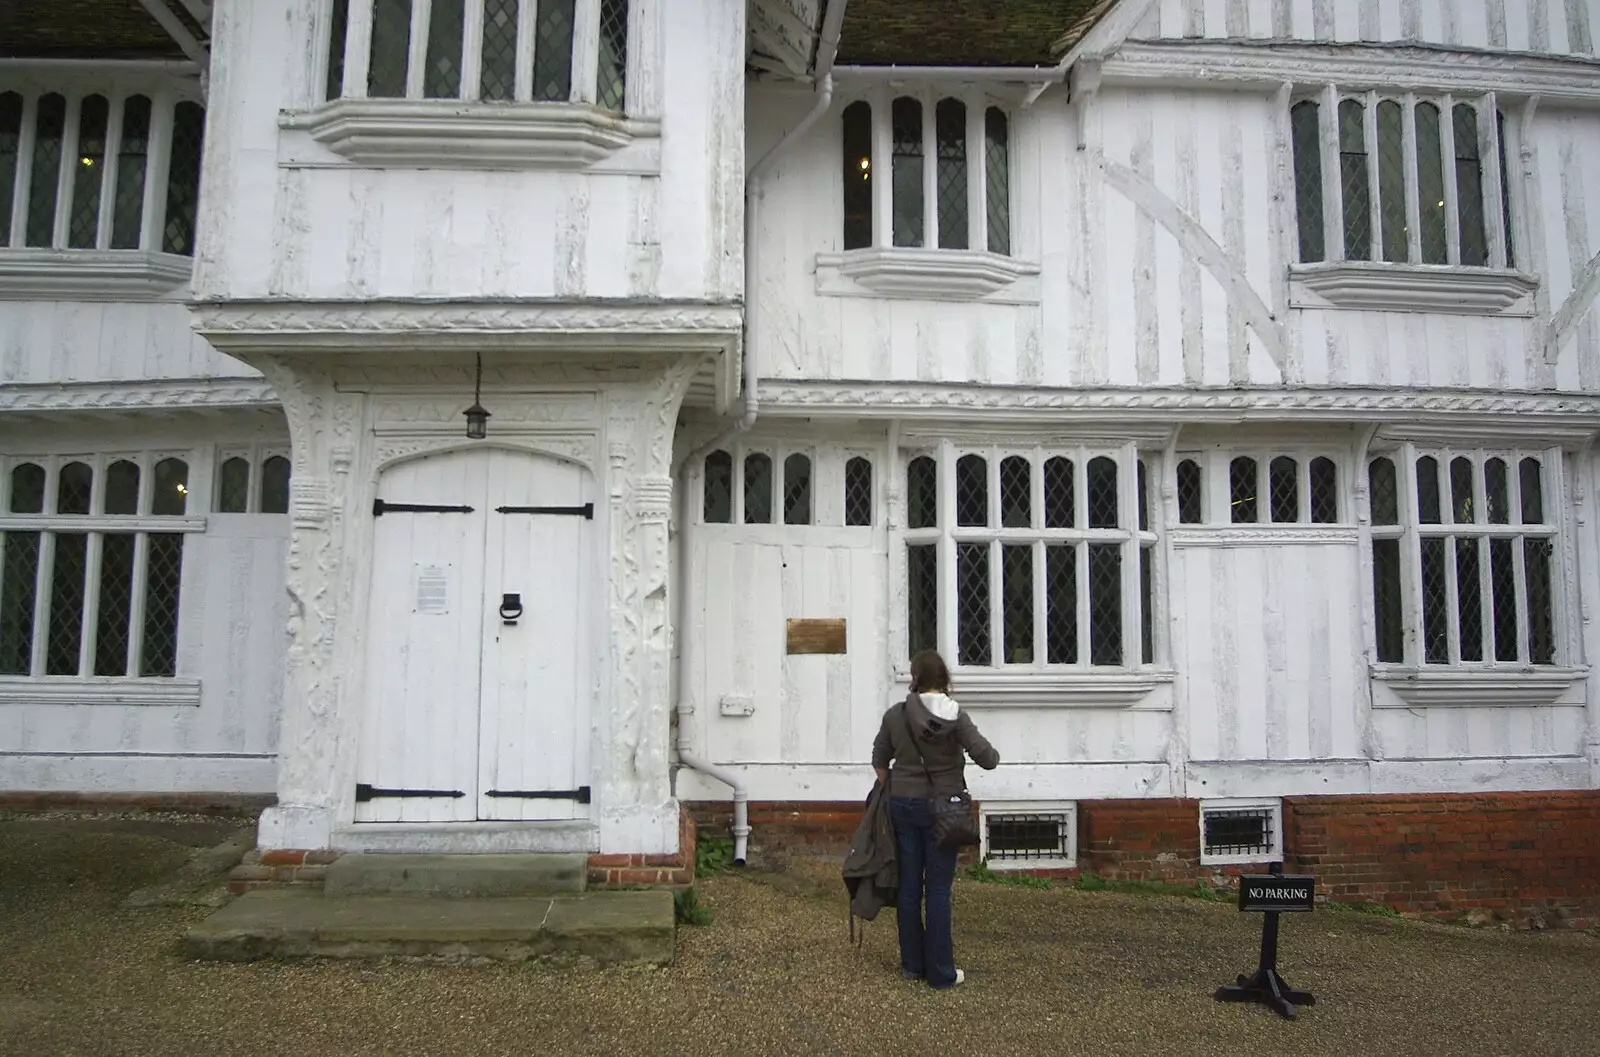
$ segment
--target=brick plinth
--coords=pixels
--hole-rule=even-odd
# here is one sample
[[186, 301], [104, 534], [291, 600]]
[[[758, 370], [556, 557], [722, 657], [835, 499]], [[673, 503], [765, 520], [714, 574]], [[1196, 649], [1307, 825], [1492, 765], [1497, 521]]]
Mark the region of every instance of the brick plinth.
[[588, 861], [588, 888], [626, 888], [646, 886], [688, 886], [694, 884], [698, 828], [686, 806], [680, 808], [679, 852], [671, 855], [646, 854], [590, 854]]
[[[1600, 791], [1457, 795], [1286, 797], [1283, 801], [1285, 871], [1313, 873], [1322, 899], [1382, 905], [1414, 917], [1451, 920], [1475, 911], [1516, 925], [1589, 927], [1600, 924]], [[1262, 871], [1266, 864], [1218, 867], [1200, 864], [1199, 801], [1184, 799], [1079, 801], [1077, 869], [1036, 871], [1040, 875], [1071, 878], [1085, 872], [1108, 878], [1232, 888], [1238, 874]], [[753, 802], [749, 806], [751, 854], [781, 850], [804, 854], [842, 855], [865, 808], [861, 802]], [[707, 833], [728, 834], [732, 819], [731, 802], [694, 802], [686, 810]]]

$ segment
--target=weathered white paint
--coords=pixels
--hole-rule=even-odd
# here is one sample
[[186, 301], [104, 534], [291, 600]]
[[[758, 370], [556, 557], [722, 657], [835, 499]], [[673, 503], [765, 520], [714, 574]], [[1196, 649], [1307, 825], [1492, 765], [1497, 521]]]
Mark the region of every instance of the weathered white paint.
[[129, 382], [157, 379], [259, 378], [257, 370], [217, 351], [193, 333], [187, 309], [175, 303], [0, 302], [0, 385], [89, 383], [107, 381]]
[[205, 531], [185, 534], [180, 599], [178, 678], [200, 681], [198, 706], [128, 705], [71, 702], [22, 704], [0, 701], [0, 788], [101, 792], [134, 791], [207, 791], [269, 793], [273, 790], [283, 663], [282, 626], [287, 614], [282, 590], [289, 524], [286, 515], [209, 513], [215, 446], [283, 441], [281, 417], [257, 425], [249, 415], [201, 421], [186, 415], [178, 418], [93, 424], [63, 420], [27, 425], [15, 419], [0, 426], [0, 444], [8, 453], [38, 455], [113, 452], [136, 447], [186, 454], [190, 467], [189, 513], [201, 517]]
[[1292, 40], [1337, 43], [1418, 43], [1444, 46], [1582, 56], [1596, 55], [1596, 31], [1600, 29], [1600, 4], [1593, 0], [1159, 0], [1158, 17], [1140, 25], [1133, 35], [1138, 39], [1225, 39]]

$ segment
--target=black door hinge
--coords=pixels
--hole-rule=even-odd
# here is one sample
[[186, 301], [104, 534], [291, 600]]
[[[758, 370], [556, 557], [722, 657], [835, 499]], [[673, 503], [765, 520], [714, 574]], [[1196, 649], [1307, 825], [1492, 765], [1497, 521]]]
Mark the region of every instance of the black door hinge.
[[571, 790], [490, 790], [485, 793], [487, 797], [563, 800], [569, 800], [588, 805], [591, 801], [591, 787], [585, 786]]
[[580, 516], [586, 519], [592, 520], [594, 515], [594, 503], [590, 503], [580, 506], [502, 506], [495, 508], [496, 512], [503, 514], [522, 514], [545, 515]]
[[474, 511], [474, 507], [463, 505], [447, 505], [392, 503], [379, 499], [374, 499], [373, 512], [374, 516], [381, 516], [388, 512], [439, 513], [470, 513]]
[[466, 795], [463, 791], [455, 790], [405, 789], [394, 789], [380, 788], [364, 783], [357, 783], [355, 798], [358, 803], [366, 802], [379, 798], [460, 798]]

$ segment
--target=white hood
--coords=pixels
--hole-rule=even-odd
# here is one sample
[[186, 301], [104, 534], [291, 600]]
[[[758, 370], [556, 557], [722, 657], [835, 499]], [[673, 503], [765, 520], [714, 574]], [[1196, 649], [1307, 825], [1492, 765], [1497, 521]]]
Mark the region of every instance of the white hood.
[[944, 693], [923, 693], [919, 695], [922, 703], [933, 716], [946, 722], [952, 722], [956, 720], [959, 712], [959, 704], [953, 699]]

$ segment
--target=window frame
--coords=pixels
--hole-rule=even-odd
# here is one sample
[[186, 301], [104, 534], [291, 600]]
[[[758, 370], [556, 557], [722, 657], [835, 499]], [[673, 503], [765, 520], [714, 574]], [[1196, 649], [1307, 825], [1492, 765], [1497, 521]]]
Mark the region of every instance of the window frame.
[[[1282, 798], [1209, 798], [1200, 800], [1197, 810], [1200, 860], [1202, 866], [1235, 866], [1282, 861], [1285, 857]], [[1259, 853], [1208, 853], [1205, 832], [1205, 823], [1208, 813], [1239, 810], [1260, 811], [1268, 815], [1271, 845], [1267, 851]]]
[[[256, 444], [220, 447], [214, 452], [211, 512], [220, 515], [249, 515], [286, 516], [289, 511], [261, 511], [266, 463], [273, 458], [282, 458], [289, 461], [291, 489], [293, 477], [292, 454], [289, 446]], [[243, 458], [248, 466], [245, 511], [229, 511], [224, 509], [222, 490], [224, 486], [224, 469], [227, 462], [234, 458]]]
[[[40, 534], [36, 563], [29, 673], [0, 675], [0, 703], [53, 703], [199, 705], [200, 681], [190, 676], [184, 636], [187, 564], [177, 583], [178, 608], [174, 623], [173, 675], [134, 675], [142, 669], [151, 535], [187, 536], [207, 531], [207, 473], [195, 451], [181, 447], [87, 453], [58, 452], [0, 456], [0, 537], [13, 531]], [[47, 675], [48, 616], [52, 599], [47, 573], [52, 570], [56, 538], [61, 534], [87, 535], [78, 645], [78, 674]], [[100, 568], [106, 534], [133, 535], [135, 546], [129, 592], [129, 634], [125, 674], [103, 676], [94, 674], [101, 595]], [[13, 470], [21, 464], [35, 464], [45, 469], [44, 492], [47, 511], [56, 507], [61, 469], [70, 463], [85, 463], [93, 472], [90, 514], [10, 514]], [[168, 458], [182, 460], [186, 470], [185, 513], [177, 516], [151, 513], [157, 465]], [[139, 491], [135, 514], [104, 514], [107, 473], [112, 464], [126, 460], [140, 466]]]
[[[984, 800], [979, 803], [979, 825], [980, 843], [977, 852], [977, 859], [995, 873], [1074, 869], [1078, 866], [1077, 848], [1079, 835], [1078, 802], [1073, 800]], [[1065, 854], [1032, 858], [995, 858], [991, 855], [989, 823], [992, 816], [1023, 816], [1028, 815], [1065, 815]]]
[[[1165, 483], [1172, 488], [1177, 504], [1177, 467], [1186, 461], [1197, 463], [1200, 473], [1200, 521], [1179, 521], [1179, 528], [1186, 531], [1204, 528], [1248, 530], [1349, 530], [1356, 522], [1352, 497], [1348, 454], [1345, 445], [1318, 446], [1314, 443], [1282, 443], [1226, 444], [1184, 448], [1175, 452], [1171, 480]], [[1271, 463], [1282, 456], [1296, 461], [1297, 513], [1294, 521], [1275, 520], [1272, 516], [1271, 491]], [[1335, 475], [1335, 519], [1331, 521], [1312, 521], [1311, 463], [1324, 457], [1333, 464]], [[1233, 520], [1232, 472], [1234, 460], [1240, 458], [1255, 459], [1256, 518], [1242, 521]]]
[[[891, 542], [897, 598], [892, 623], [896, 674], [906, 676], [909, 662], [909, 547], [933, 545], [937, 548], [936, 646], [949, 664], [953, 680], [969, 686], [992, 680], [1034, 682], [1064, 675], [1100, 681], [1103, 677], [1155, 676], [1143, 682], [1131, 683], [1123, 705], [1143, 697], [1169, 670], [1163, 620], [1165, 504], [1156, 486], [1158, 467], [1164, 465], [1161, 452], [1132, 441], [1114, 445], [1093, 442], [1038, 444], [944, 440], [935, 446], [901, 447], [894, 464], [901, 483]], [[1004, 642], [1002, 547], [1008, 542], [1033, 544], [1033, 651], [1028, 663], [961, 664], [958, 646], [959, 616], [955, 605], [958, 543], [989, 543], [989, 609], [991, 658], [999, 658]], [[1074, 528], [1004, 528], [999, 525], [1001, 463], [1009, 456], [1024, 456], [1030, 463], [1031, 509], [1042, 522], [1045, 460], [1064, 455], [1074, 466]], [[1089, 543], [1120, 543], [1120, 664], [1094, 665], [1087, 568]], [[1046, 589], [1041, 548], [1067, 543], [1075, 547], [1077, 660], [1068, 664], [1048, 662]], [[985, 527], [956, 525], [955, 475], [959, 458], [972, 453], [984, 457], [991, 525]], [[1086, 486], [1089, 461], [1099, 456], [1111, 457], [1118, 467], [1118, 528], [1088, 528]], [[907, 477], [911, 463], [923, 456], [935, 459], [937, 518], [933, 528], [910, 528]], [[1145, 660], [1140, 553], [1149, 563], [1151, 613], [1150, 660]], [[1138, 527], [1139, 460], [1146, 462], [1147, 528]]]
[[[1372, 448], [1363, 467], [1363, 488], [1375, 460], [1387, 458], [1395, 465], [1397, 492], [1397, 525], [1377, 524], [1368, 494], [1369, 526], [1364, 591], [1366, 615], [1373, 627], [1372, 674], [1383, 681], [1439, 675], [1450, 676], [1546, 673], [1557, 676], [1574, 668], [1570, 545], [1571, 535], [1565, 492], [1566, 458], [1560, 447], [1460, 445], [1406, 442]], [[1527, 585], [1522, 546], [1513, 549], [1518, 658], [1495, 660], [1490, 560], [1481, 547], [1478, 558], [1482, 659], [1462, 661], [1460, 655], [1460, 621], [1456, 547], [1446, 545], [1446, 662], [1427, 661], [1421, 549], [1423, 539], [1541, 539], [1550, 541], [1550, 629], [1552, 652], [1549, 663], [1531, 660], [1532, 621], [1527, 611]], [[1375, 542], [1398, 540], [1402, 644], [1400, 661], [1378, 660]], [[1417, 459], [1431, 456], [1438, 461], [1441, 474], [1440, 521], [1422, 524], [1417, 499]], [[1448, 483], [1451, 461], [1462, 456], [1472, 461], [1474, 522], [1454, 523]], [[1488, 522], [1485, 497], [1485, 466], [1496, 457], [1506, 462], [1508, 503], [1515, 515], [1503, 523]], [[1540, 461], [1542, 524], [1522, 524], [1520, 504], [1520, 465], [1524, 457]], [[1527, 689], [1540, 690], [1542, 682]]]

